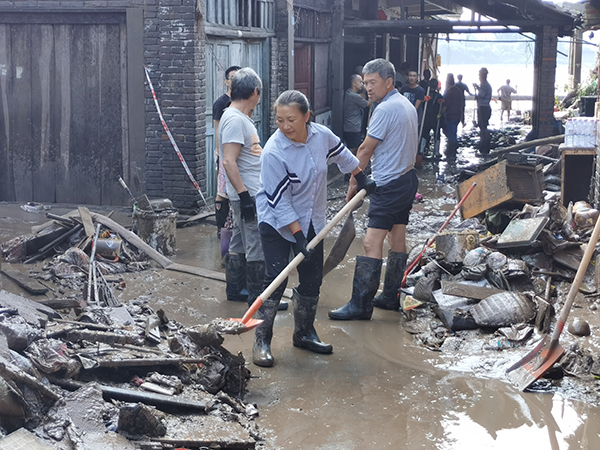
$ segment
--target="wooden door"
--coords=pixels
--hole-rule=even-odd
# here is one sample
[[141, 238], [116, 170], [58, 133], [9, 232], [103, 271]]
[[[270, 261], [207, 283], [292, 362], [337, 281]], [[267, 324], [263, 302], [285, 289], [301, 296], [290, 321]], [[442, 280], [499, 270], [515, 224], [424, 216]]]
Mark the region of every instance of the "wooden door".
[[310, 101], [312, 100], [311, 78], [312, 80], [311, 48], [311, 44], [304, 44], [296, 43], [294, 46], [294, 75], [295, 73], [294, 85], [295, 89], [305, 94]]
[[269, 86], [269, 60], [268, 47], [263, 40], [252, 40], [246, 41], [238, 40], [216, 39], [207, 41], [206, 46], [206, 161], [207, 171], [206, 175], [208, 196], [216, 195], [216, 146], [215, 133], [212, 115], [212, 106], [217, 99], [226, 92], [225, 77], [225, 70], [234, 65], [242, 67], [250, 67], [256, 71], [263, 83], [262, 95], [252, 117], [263, 145], [268, 136], [268, 123], [269, 115], [268, 110], [269, 100], [268, 96]]
[[125, 88], [125, 20], [117, 17], [114, 23], [0, 24], [0, 199], [10, 201], [61, 202], [83, 204], [124, 204], [126, 197], [116, 179], [123, 174], [128, 155]]

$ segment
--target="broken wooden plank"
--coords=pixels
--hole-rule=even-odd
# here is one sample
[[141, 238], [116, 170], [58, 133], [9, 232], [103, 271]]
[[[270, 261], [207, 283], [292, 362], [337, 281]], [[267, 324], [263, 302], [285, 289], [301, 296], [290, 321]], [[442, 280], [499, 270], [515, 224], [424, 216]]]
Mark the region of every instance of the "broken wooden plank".
[[19, 315], [25, 319], [29, 323], [39, 325], [39, 319], [47, 320], [49, 318], [61, 318], [60, 314], [39, 302], [2, 290], [0, 293], [0, 307], [11, 308], [15, 308], [19, 311]]
[[511, 146], [503, 148], [498, 148], [491, 151], [490, 154], [495, 156], [497, 155], [511, 152], [524, 149], [533, 148], [541, 145], [552, 144], [559, 144], [564, 142], [565, 135], [564, 134], [555, 136], [528, 141], [522, 142], [518, 144]]
[[233, 442], [229, 440], [213, 440], [199, 439], [185, 438], [181, 439], [167, 438], [153, 438], [153, 442], [159, 442], [162, 444], [168, 444], [176, 446], [197, 447], [215, 449], [256, 449], [256, 442], [254, 441]]
[[197, 364], [201, 363], [204, 359], [200, 358], [168, 358], [139, 358], [123, 359], [101, 360], [97, 361], [98, 363], [97, 367], [106, 368], [135, 367], [141, 367], [165, 365]]
[[36, 300], [36, 302], [44, 306], [54, 309], [67, 309], [76, 308], [80, 307], [80, 303], [77, 299], [65, 298], [52, 298], [54, 299], [40, 300]]
[[23, 262], [26, 264], [31, 263], [44, 258], [48, 255], [53, 251], [53, 247], [63, 242], [71, 236], [77, 232], [82, 229], [82, 225], [78, 223], [78, 225], [67, 231], [63, 234], [45, 246], [40, 249], [37, 254]]
[[177, 226], [178, 228], [187, 226], [191, 225], [195, 222], [203, 220], [211, 216], [215, 216], [215, 213], [210, 211], [205, 211], [190, 217], [186, 219], [178, 220], [177, 222]]
[[[178, 408], [203, 412], [210, 410], [213, 406], [212, 402], [201, 400], [191, 400], [159, 394], [153, 393], [142, 392], [129, 389], [118, 388], [104, 385], [99, 385], [105, 399], [112, 399], [121, 400], [129, 402], [138, 402], [155, 406], [158, 408], [168, 408], [166, 409]], [[70, 390], [76, 390], [84, 386], [85, 383], [64, 379], [60, 379], [50, 375], [47, 377], [51, 383]]]
[[226, 281], [224, 273], [206, 269], [176, 263], [172, 263], [164, 268], [168, 270], [191, 274], [199, 276], [210, 279], [221, 281]]
[[5, 378], [21, 382], [29, 386], [43, 394], [45, 396], [54, 400], [57, 400], [62, 397], [43, 384], [35, 378], [3, 358], [0, 358], [0, 375]]
[[59, 323], [75, 325], [85, 328], [102, 331], [108, 331], [117, 327], [113, 327], [101, 324], [91, 323], [78, 321], [59, 319], [55, 319], [52, 321]]
[[[53, 219], [42, 224], [32, 226], [31, 229], [32, 233], [36, 234], [41, 231], [47, 228], [56, 222]], [[78, 210], [75, 209], [70, 211], [65, 214], [62, 215], [62, 217], [66, 218], [78, 216], [79, 214]]]
[[46, 293], [49, 289], [43, 285], [37, 280], [33, 279], [26, 275], [18, 271], [14, 271], [3, 269], [2, 268], [1, 272], [17, 284], [32, 294], [37, 295], [42, 295]]
[[121, 344], [140, 344], [142, 340], [141, 337], [104, 331], [81, 330], [65, 329], [63, 333], [56, 334], [64, 334], [63, 339], [75, 342], [84, 340], [92, 342], [100, 342], [108, 344], [112, 344], [116, 343]]
[[450, 295], [458, 297], [464, 297], [479, 300], [485, 299], [491, 295], [498, 293], [505, 292], [505, 291], [499, 289], [473, 285], [464, 283], [447, 281], [441, 281], [442, 289], [442, 293], [446, 295]]
[[87, 237], [94, 236], [95, 230], [90, 212], [87, 207], [81, 205], [78, 209], [79, 215], [82, 221], [85, 231]]

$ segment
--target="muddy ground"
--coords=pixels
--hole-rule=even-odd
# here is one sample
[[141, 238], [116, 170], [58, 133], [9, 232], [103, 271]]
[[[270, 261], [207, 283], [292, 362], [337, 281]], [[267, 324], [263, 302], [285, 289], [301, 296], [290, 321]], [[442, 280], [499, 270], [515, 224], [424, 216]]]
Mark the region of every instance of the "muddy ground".
[[[461, 344], [435, 352], [420, 344], [406, 331], [429, 325], [429, 320], [408, 320], [402, 313], [376, 310], [370, 322], [340, 322], [327, 320], [327, 311], [345, 303], [350, 297], [355, 255], [362, 253], [361, 235], [365, 205], [357, 214], [358, 236], [350, 250], [346, 262], [324, 278], [316, 325], [322, 340], [333, 345], [334, 353], [330, 355], [312, 354], [292, 346], [293, 317], [291, 311], [280, 312], [276, 318], [273, 351], [276, 361], [274, 368], [261, 368], [248, 363], [253, 375], [246, 400], [257, 404], [260, 416], [257, 420], [266, 441], [259, 446], [266, 449], [316, 449], [329, 450], [422, 448], [427, 449], [520, 449], [532, 447], [543, 449], [600, 449], [600, 413], [597, 382], [564, 378], [560, 388], [540, 393], [521, 393], [510, 385], [504, 377], [505, 367], [526, 353], [527, 349], [495, 350], [491, 341], [492, 336], [473, 333], [448, 341]], [[242, 317], [245, 305], [226, 301], [224, 283], [160, 269], [125, 274], [126, 288], [115, 293], [121, 301], [147, 295], [153, 307], [164, 309], [170, 317], [188, 326], [207, 322], [216, 317]], [[465, 149], [459, 156], [458, 163], [428, 162], [419, 175], [423, 203], [415, 203], [409, 229], [409, 243], [417, 246], [436, 232], [455, 205], [453, 186], [435, 183], [439, 172], [449, 175], [476, 159], [472, 150]], [[177, 262], [221, 271], [219, 246], [214, 225], [204, 224], [177, 230]], [[16, 204], [0, 204], [0, 241], [25, 233], [33, 225], [44, 222], [44, 216], [23, 212]], [[586, 338], [576, 338], [564, 331], [564, 345], [575, 343], [589, 349], [598, 349], [600, 332], [598, 312], [590, 310], [591, 301], [578, 297], [571, 317], [583, 317], [591, 324], [592, 334]], [[224, 346], [233, 353], [240, 351], [250, 360], [253, 332], [238, 336], [227, 336]], [[25, 292], [5, 277], [0, 275], [0, 288], [26, 296]], [[330, 197], [339, 197], [343, 190], [341, 183], [330, 190]], [[115, 217], [124, 224], [130, 221], [126, 209]], [[73, 208], [53, 205], [52, 212], [60, 214]], [[325, 241], [326, 253], [333, 243], [334, 236]], [[332, 201], [332, 215], [341, 203]], [[293, 276], [288, 286], [295, 284]]]

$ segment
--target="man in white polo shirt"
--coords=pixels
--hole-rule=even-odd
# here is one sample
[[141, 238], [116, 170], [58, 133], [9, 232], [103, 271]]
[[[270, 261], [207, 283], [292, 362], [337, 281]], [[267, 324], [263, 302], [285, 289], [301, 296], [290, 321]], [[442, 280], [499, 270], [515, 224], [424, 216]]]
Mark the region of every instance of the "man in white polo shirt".
[[[411, 103], [394, 88], [395, 72], [394, 66], [387, 60], [377, 59], [365, 64], [363, 71], [365, 86], [369, 99], [378, 103], [370, 119], [367, 136], [358, 150], [359, 167], [364, 169], [371, 160], [372, 176], [377, 186], [370, 198], [369, 219], [364, 245], [366, 256], [357, 255], [353, 283], [352, 297], [346, 305], [329, 312], [329, 318], [336, 320], [370, 320], [374, 306], [392, 310], [399, 310], [398, 292], [408, 257], [405, 238], [409, 215], [418, 186], [418, 181], [414, 167], [418, 145], [417, 113]], [[380, 296], [374, 298], [379, 286], [381, 273], [384, 241], [387, 236], [390, 245], [383, 292]], [[347, 200], [356, 195], [356, 180], [351, 178]]]

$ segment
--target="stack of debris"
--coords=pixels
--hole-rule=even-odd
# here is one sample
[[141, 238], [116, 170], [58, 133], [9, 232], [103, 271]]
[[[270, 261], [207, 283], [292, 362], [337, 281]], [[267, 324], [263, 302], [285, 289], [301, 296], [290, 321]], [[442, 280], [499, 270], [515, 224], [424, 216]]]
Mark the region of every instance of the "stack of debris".
[[[4, 291], [0, 291], [0, 396], [0, 423], [4, 434], [25, 427], [41, 440], [51, 444], [55, 448], [93, 448], [100, 444], [123, 448], [169, 448], [173, 445], [185, 445], [189, 448], [203, 447], [220, 448], [235, 444], [237, 448], [254, 448], [259, 431], [251, 420], [258, 414], [256, 408], [242, 402], [250, 375], [242, 356], [235, 356], [222, 347], [223, 339], [213, 324], [184, 328], [180, 323], [168, 319], [163, 310], [153, 311], [144, 297], [116, 307], [89, 307], [79, 310], [75, 319], [64, 319], [61, 314], [36, 302]], [[135, 446], [123, 437], [137, 441]], [[222, 427], [229, 431], [223, 436]]]
[[[242, 402], [250, 374], [241, 355], [233, 355], [223, 347], [222, 333], [236, 332], [219, 325], [219, 321], [188, 328], [168, 318], [162, 310], [153, 311], [146, 298], [139, 298], [122, 306], [112, 291], [124, 287], [122, 272], [142, 270], [150, 265], [149, 257], [164, 268], [204, 275], [206, 271], [174, 263], [135, 234], [103, 215], [80, 208], [64, 216], [47, 215], [53, 221], [34, 228], [31, 235], [21, 236], [3, 244], [0, 249], [7, 262], [43, 263], [43, 271], [27, 275], [19, 271], [20, 263], [1, 268], [3, 272], [34, 295], [52, 290], [56, 297], [38, 302], [0, 290], [0, 437], [0, 448], [76, 448], [171, 449], [182, 445], [186, 448], [254, 448], [260, 436], [253, 419], [258, 415], [256, 408]], [[167, 208], [165, 214], [169, 227], [175, 224], [173, 212]]]
[[[405, 314], [411, 318], [436, 316], [440, 323], [423, 328], [414, 327], [413, 331], [419, 342], [434, 350], [445, 349], [447, 337], [460, 335], [465, 330], [477, 330], [486, 335], [492, 334], [488, 348], [499, 350], [523, 345], [536, 333], [549, 333], [556, 306], [562, 302], [579, 266], [592, 230], [600, 213], [585, 202], [579, 202], [566, 208], [555, 198], [536, 206], [525, 204], [521, 210], [509, 210], [504, 203], [504, 217], [510, 218], [507, 224], [499, 222], [487, 211], [481, 211], [478, 216], [466, 220], [453, 230], [436, 235], [436, 248], [426, 251], [418, 271], [407, 278], [408, 287], [401, 289]], [[597, 298], [600, 290], [600, 258], [596, 264], [590, 264], [579, 290], [590, 299]], [[583, 319], [572, 322], [569, 330], [573, 335], [583, 336], [590, 333], [589, 325]], [[600, 370], [600, 356], [596, 355], [585, 364], [587, 371]], [[568, 356], [563, 358], [563, 365], [582, 364], [580, 350], [574, 349], [580, 357]], [[417, 248], [409, 259], [415, 258], [418, 253]]]

